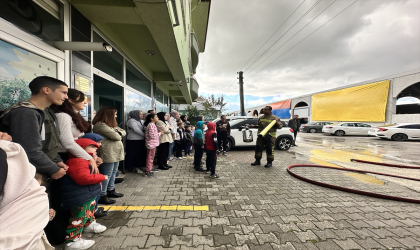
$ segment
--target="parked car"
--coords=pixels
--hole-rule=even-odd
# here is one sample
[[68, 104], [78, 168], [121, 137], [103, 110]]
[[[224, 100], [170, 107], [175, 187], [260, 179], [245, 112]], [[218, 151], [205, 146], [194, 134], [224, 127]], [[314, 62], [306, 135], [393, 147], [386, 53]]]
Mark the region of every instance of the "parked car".
[[322, 129], [324, 125], [329, 125], [334, 123], [328, 122], [315, 122], [313, 123], [305, 124], [301, 125], [300, 131], [303, 132], [309, 132], [311, 133], [322, 132]]
[[[227, 152], [234, 147], [255, 146], [256, 144], [258, 127], [253, 128], [249, 127], [249, 129], [253, 134], [253, 142], [243, 142], [243, 129], [245, 129], [245, 125], [257, 125], [258, 119], [257, 117], [245, 117], [235, 116], [235, 119], [229, 121], [231, 129], [231, 133], [228, 138], [227, 147]], [[284, 121], [281, 121], [283, 125], [282, 129], [278, 129], [276, 134], [277, 136], [275, 144], [276, 148], [280, 150], [289, 150], [293, 142], [293, 130], [287, 127]], [[212, 122], [216, 122], [220, 119], [217, 119]]]
[[420, 124], [418, 123], [403, 123], [399, 124], [393, 124], [383, 125], [376, 128], [373, 128], [369, 130], [369, 135], [375, 136], [380, 138], [383, 139], [391, 139], [396, 141], [415, 140], [420, 140]]
[[340, 136], [349, 135], [364, 135], [368, 136], [369, 130], [372, 128], [371, 125], [363, 123], [349, 122], [345, 122], [343, 123], [338, 123], [334, 124], [326, 125], [323, 126], [322, 132], [331, 134], [332, 135]]

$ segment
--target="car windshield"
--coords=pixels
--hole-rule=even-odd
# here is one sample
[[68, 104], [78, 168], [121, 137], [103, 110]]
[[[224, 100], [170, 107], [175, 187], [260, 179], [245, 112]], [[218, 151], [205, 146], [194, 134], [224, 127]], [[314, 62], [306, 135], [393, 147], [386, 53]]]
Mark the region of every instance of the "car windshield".
[[381, 125], [377, 127], [384, 127], [395, 126], [399, 124], [387, 124], [385, 125]]
[[229, 122], [230, 126], [236, 125], [237, 124], [243, 121], [244, 120], [246, 119], [235, 119], [237, 120], [232, 120], [234, 121]]

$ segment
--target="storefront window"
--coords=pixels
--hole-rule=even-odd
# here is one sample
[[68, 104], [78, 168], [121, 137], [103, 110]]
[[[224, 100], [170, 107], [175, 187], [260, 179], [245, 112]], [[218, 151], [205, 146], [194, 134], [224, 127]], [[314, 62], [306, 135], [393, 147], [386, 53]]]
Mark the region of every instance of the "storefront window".
[[[94, 67], [98, 69], [120, 81], [123, 81], [123, 60], [124, 60], [123, 56], [118, 53], [114, 48], [112, 52], [98, 51], [93, 51]], [[101, 37], [95, 32], [93, 34], [93, 42], [101, 42], [105, 43], [105, 40]]]
[[147, 95], [147, 96], [151, 96], [151, 82], [140, 72], [130, 63], [127, 60], [126, 65], [126, 84], [135, 89]]
[[163, 103], [156, 102], [156, 111], [159, 112], [164, 112], [168, 113], [169, 112], [169, 108], [165, 105], [161, 104]]
[[126, 89], [126, 108], [127, 116], [125, 117], [128, 117], [128, 112], [132, 111], [133, 110], [139, 110], [143, 112], [144, 113], [150, 110], [151, 104], [151, 99], [138, 94]]
[[28, 100], [31, 94], [28, 85], [36, 76], [48, 76], [56, 78], [57, 76], [57, 64], [52, 61], [8, 43], [0, 40], [0, 110], [4, 110], [15, 103], [22, 100]]
[[18, 1], [0, 1], [0, 17], [15, 25], [21, 29], [31, 34], [40, 38], [45, 42], [52, 45], [54, 41], [63, 41], [64, 35], [63, 29], [62, 4], [58, 1], [51, 0], [46, 3], [46, 1], [38, 1], [36, 2], [28, 0], [20, 0]]
[[158, 88], [156, 88], [155, 95], [155, 97], [156, 101], [162, 103], [163, 101], [163, 95], [164, 95], [162, 91]]

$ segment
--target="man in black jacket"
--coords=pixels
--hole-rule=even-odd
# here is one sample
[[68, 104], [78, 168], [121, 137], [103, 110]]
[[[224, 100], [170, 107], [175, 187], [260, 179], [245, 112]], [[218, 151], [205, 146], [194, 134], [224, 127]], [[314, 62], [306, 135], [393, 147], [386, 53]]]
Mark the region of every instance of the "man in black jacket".
[[299, 130], [301, 125], [299, 120], [298, 117], [299, 117], [298, 115], [294, 115], [293, 119], [290, 119], [288, 123], [288, 128], [289, 126], [292, 130], [293, 128], [294, 136], [294, 141], [292, 146], [297, 146], [296, 144], [296, 140], [297, 134]]

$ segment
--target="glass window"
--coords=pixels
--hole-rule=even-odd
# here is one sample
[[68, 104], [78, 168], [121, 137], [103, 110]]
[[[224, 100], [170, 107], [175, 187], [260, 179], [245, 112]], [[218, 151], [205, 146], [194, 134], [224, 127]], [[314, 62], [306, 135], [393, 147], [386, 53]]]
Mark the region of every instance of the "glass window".
[[126, 84], [148, 96], [151, 96], [151, 81], [149, 80], [139, 71], [130, 63], [126, 60]]
[[26, 32], [30, 34], [38, 37], [48, 44], [53, 45], [53, 41], [63, 41], [64, 39], [62, 11], [62, 4], [57, 1], [51, 0], [47, 3], [43, 1], [32, 1], [26, 0], [24, 1], [0, 1], [0, 17], [15, 25]]
[[420, 125], [414, 124], [410, 125], [406, 125], [398, 127], [400, 128], [413, 129], [420, 129]]
[[[99, 51], [95, 51], [93, 52], [94, 62], [94, 67], [98, 69], [120, 81], [123, 81], [123, 60], [124, 60], [123, 56], [118, 53], [114, 48], [112, 52]], [[95, 32], [93, 34], [93, 42], [101, 42], [105, 43], [105, 40], [101, 37]]]
[[342, 126], [355, 127], [355, 124], [351, 123], [344, 123], [346, 124], [342, 124]]
[[162, 91], [158, 88], [156, 88], [155, 94], [155, 98], [157, 102], [163, 103], [163, 95], [164, 95]]
[[372, 127], [370, 125], [366, 124], [357, 124], [359, 128], [360, 127]]
[[148, 98], [126, 89], [126, 108], [127, 116], [125, 117], [128, 117], [128, 112], [129, 112], [133, 110], [139, 110], [145, 113], [149, 110], [151, 109], [151, 98]]
[[35, 54], [22, 49], [18, 47], [0, 40], [0, 110], [4, 110], [15, 103], [22, 100], [28, 100], [31, 95], [28, 85], [35, 77], [44, 75], [56, 78], [57, 76], [57, 64], [52, 61]]

